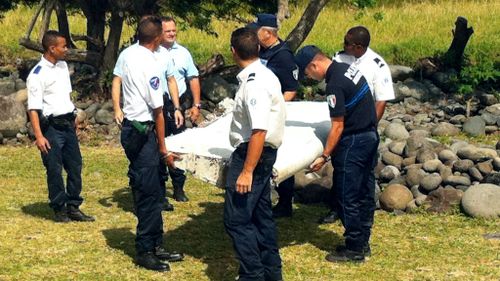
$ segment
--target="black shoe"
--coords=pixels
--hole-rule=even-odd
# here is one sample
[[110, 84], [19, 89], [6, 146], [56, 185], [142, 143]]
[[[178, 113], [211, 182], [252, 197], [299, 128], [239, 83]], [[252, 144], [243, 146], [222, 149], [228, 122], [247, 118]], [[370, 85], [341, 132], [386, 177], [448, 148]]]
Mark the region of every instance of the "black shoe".
[[169, 264], [164, 263], [159, 260], [154, 254], [153, 252], [146, 252], [141, 254], [137, 255], [135, 260], [136, 264], [149, 270], [152, 270], [162, 272], [168, 271], [171, 269], [170, 268]]
[[182, 261], [184, 258], [184, 254], [175, 252], [169, 252], [161, 246], [157, 246], [154, 250], [154, 253], [157, 258], [161, 260], [165, 260], [169, 262], [175, 262]]
[[76, 206], [68, 205], [67, 215], [72, 221], [76, 221], [89, 222], [95, 221], [95, 218], [91, 216], [89, 216], [85, 214]]
[[273, 218], [292, 217], [292, 205], [290, 204], [281, 204], [279, 201], [278, 203], [273, 209]]
[[341, 251], [336, 251], [332, 253], [329, 253], [325, 258], [327, 261], [332, 262], [363, 262], [365, 261], [365, 257], [363, 253], [364, 252], [358, 252], [350, 250], [346, 248], [345, 248]]
[[335, 222], [340, 219], [336, 211], [330, 211], [327, 215], [319, 219], [318, 222], [320, 224], [330, 224]]
[[63, 223], [67, 223], [71, 221], [71, 220], [68, 216], [66, 209], [65, 208], [60, 210], [55, 211], [54, 221], [57, 222]]
[[[363, 253], [365, 257], [370, 257], [371, 255], [371, 249], [369, 245], [368, 244], [363, 247]], [[335, 251], [340, 252], [340, 251], [344, 251], [346, 250], [346, 246], [344, 245], [338, 245], [335, 249]]]
[[186, 195], [183, 189], [184, 188], [174, 188], [173, 198], [177, 201], [180, 202], [188, 202], [189, 200], [189, 199]]
[[169, 200], [165, 198], [165, 202], [163, 204], [163, 211], [167, 211], [169, 212], [174, 211], [174, 206], [168, 201]]

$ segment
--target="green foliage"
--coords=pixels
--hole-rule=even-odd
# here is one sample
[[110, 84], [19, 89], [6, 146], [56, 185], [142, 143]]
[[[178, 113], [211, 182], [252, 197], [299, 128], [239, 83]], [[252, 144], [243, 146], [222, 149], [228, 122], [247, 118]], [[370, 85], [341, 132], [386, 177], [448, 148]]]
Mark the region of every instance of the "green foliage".
[[377, 4], [377, 0], [349, 0], [348, 3], [354, 7], [359, 8], [357, 9], [371, 8], [376, 6]]
[[500, 83], [500, 63], [489, 60], [485, 60], [479, 63], [469, 63], [463, 68], [458, 76], [458, 93], [466, 95], [470, 94], [479, 87], [489, 90], [490, 89], [500, 89], [499, 81]]
[[376, 12], [375, 14], [374, 12], [373, 18], [378, 22], [382, 21], [384, 18], [384, 13], [382, 12]]

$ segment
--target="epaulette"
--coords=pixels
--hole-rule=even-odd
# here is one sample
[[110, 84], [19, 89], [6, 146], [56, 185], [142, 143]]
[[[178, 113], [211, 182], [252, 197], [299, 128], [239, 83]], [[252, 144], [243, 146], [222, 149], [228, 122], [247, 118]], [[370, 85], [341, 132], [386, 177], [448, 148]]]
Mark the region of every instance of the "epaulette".
[[379, 58], [375, 58], [374, 61], [379, 67], [380, 68], [381, 68], [385, 65]]
[[250, 73], [248, 76], [247, 82], [249, 82], [255, 80], [255, 73]]
[[39, 74], [40, 71], [42, 67], [43, 66], [39, 65], [34, 69], [33, 73], [35, 74]]

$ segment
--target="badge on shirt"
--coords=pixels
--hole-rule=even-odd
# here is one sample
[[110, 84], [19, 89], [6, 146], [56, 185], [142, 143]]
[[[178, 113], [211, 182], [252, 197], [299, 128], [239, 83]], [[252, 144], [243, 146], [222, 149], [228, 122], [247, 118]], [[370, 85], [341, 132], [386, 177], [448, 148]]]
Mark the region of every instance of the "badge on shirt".
[[336, 96], [334, 95], [329, 95], [328, 94], [327, 99], [328, 104], [332, 109], [335, 108], [336, 104]]
[[250, 104], [253, 106], [257, 105], [256, 104], [256, 100], [257, 99], [253, 98], [250, 100]]
[[155, 76], [156, 77], [152, 77], [149, 81], [150, 85], [154, 90], [158, 90], [160, 84], [160, 80], [159, 78]]
[[298, 79], [299, 70], [297, 66], [292, 72], [293, 76], [295, 80], [299, 80]]

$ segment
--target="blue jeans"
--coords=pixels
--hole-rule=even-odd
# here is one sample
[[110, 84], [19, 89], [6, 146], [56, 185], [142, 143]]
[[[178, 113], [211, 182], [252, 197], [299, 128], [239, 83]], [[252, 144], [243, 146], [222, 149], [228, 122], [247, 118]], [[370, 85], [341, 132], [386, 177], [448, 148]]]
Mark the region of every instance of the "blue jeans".
[[369, 241], [375, 208], [374, 196], [375, 188], [375, 184], [372, 176], [372, 172], [375, 166], [376, 156], [379, 140], [377, 132], [374, 130], [365, 132], [342, 136], [336, 149], [334, 157], [332, 161], [334, 169], [333, 178], [336, 198], [338, 206], [337, 210], [345, 229], [344, 235], [345, 239], [346, 247], [351, 250], [360, 252]]
[[[61, 130], [49, 125], [44, 132], [44, 137], [49, 141], [51, 148], [46, 155], [41, 152], [41, 157], [46, 170], [49, 195], [49, 206], [57, 212], [67, 205], [73, 205], [77, 207], [81, 205], [83, 199], [80, 195], [82, 188], [82, 180], [81, 176], [82, 164], [82, 159], [77, 136], [74, 127], [69, 127]], [[66, 188], [65, 189], [62, 173], [63, 166], [67, 174]]]
[[[162, 245], [163, 223], [161, 212], [162, 211], [163, 195], [159, 165], [160, 159], [155, 132], [151, 131], [147, 133], [147, 137], [143, 139], [137, 136], [137, 131], [132, 126], [129, 120], [125, 120], [123, 124], [121, 135], [121, 143], [130, 162], [128, 173], [129, 181], [132, 188], [134, 204], [138, 221], [136, 232], [136, 252], [139, 254], [153, 250], [157, 246]], [[132, 142], [135, 145], [131, 146]]]
[[247, 152], [247, 144], [242, 144], [232, 154], [227, 175], [224, 208], [224, 223], [226, 231], [232, 240], [235, 251], [240, 263], [239, 274], [239, 280], [282, 280], [281, 260], [277, 243], [276, 226], [272, 216], [270, 192], [270, 179], [272, 172], [272, 168], [275, 162], [277, 150], [265, 146], [261, 157], [254, 171], [251, 192], [244, 194], [236, 193], [236, 181], [242, 170]]

